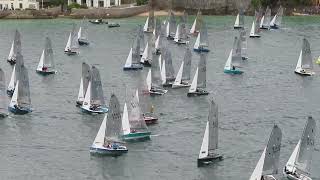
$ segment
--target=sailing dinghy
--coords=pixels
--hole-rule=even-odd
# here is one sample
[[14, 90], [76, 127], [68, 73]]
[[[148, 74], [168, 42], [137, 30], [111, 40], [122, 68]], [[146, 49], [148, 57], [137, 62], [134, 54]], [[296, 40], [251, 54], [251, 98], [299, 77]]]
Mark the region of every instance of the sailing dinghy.
[[203, 138], [202, 143], [197, 162], [198, 166], [208, 165], [212, 163], [217, 160], [222, 160], [223, 156], [222, 155], [215, 152], [218, 148], [218, 107], [216, 103], [212, 100], [210, 100], [210, 102], [209, 113], [205, 131]]
[[89, 45], [88, 34], [88, 25], [86, 17], [84, 17], [79, 28], [78, 32], [77, 36], [78, 34], [78, 41], [79, 45]]
[[253, 21], [250, 33], [250, 36], [248, 37], [253, 38], [260, 38], [260, 27], [259, 29], [260, 25], [260, 12], [256, 11], [255, 10], [255, 14], [254, 21]]
[[147, 19], [143, 28], [143, 31], [147, 33], [152, 33], [154, 30], [154, 24], [155, 26], [154, 21], [155, 21], [154, 14], [154, 10], [152, 9], [150, 10], [149, 11], [149, 15]]
[[172, 88], [177, 88], [188, 87], [191, 85], [189, 81], [190, 81], [191, 63], [192, 55], [191, 51], [189, 47], [187, 47], [186, 50], [184, 57], [184, 58], [181, 64], [178, 72], [176, 76], [176, 78], [173, 84], [172, 83]]
[[109, 106], [109, 112], [104, 118], [94, 141], [90, 148], [90, 153], [93, 155], [100, 155], [119, 156], [123, 154], [128, 152], [128, 151], [127, 147], [123, 145], [119, 138], [121, 134], [122, 129], [121, 120], [121, 115], [120, 106], [119, 102], [117, 98], [114, 94], [112, 94], [110, 99]]
[[174, 13], [170, 10], [169, 13], [169, 19], [166, 24], [166, 36], [168, 40], [174, 40], [176, 29], [177, 28], [176, 21]]
[[152, 66], [147, 75], [146, 81], [148, 93], [152, 96], [157, 95], [164, 95], [167, 91], [162, 86], [162, 82], [160, 76], [161, 78], [160, 71], [159, 62], [158, 62], [155, 60], [153, 60], [153, 62]]
[[[15, 86], [15, 89], [9, 105], [8, 110], [12, 113], [21, 115], [26, 114], [30, 112], [32, 112], [31, 106], [30, 91], [29, 86], [29, 82], [28, 73], [26, 67], [23, 65], [21, 65], [20, 70], [19, 76]], [[17, 56], [23, 56], [18, 53]]]
[[267, 146], [265, 147], [261, 156], [250, 178], [250, 180], [275, 180], [277, 179], [273, 176], [277, 174], [278, 174], [279, 161], [281, 146], [282, 133], [280, 128], [276, 125], [275, 124], [270, 135]]
[[173, 68], [171, 52], [170, 53], [169, 49], [166, 49], [164, 56], [165, 56], [162, 62], [162, 64], [161, 68], [159, 68], [161, 71], [162, 86], [165, 87], [171, 87], [175, 79], [174, 74], [174, 68]]
[[200, 59], [194, 76], [191, 85], [187, 94], [188, 97], [196, 96], [207, 95], [209, 94], [209, 92], [205, 90], [206, 86], [206, 55], [202, 53], [200, 55]]
[[197, 52], [207, 52], [211, 51], [209, 49], [209, 43], [208, 38], [207, 27], [205, 23], [206, 22], [202, 22], [202, 26], [200, 32], [198, 34], [196, 41], [194, 45], [194, 51]]
[[295, 73], [301, 75], [306, 76], [310, 76], [315, 74], [313, 71], [313, 65], [311, 53], [310, 45], [309, 41], [305, 38], [303, 38], [302, 48], [300, 52], [299, 58], [295, 69]]
[[7, 60], [11, 65], [14, 65], [16, 62], [16, 57], [18, 52], [21, 53], [21, 41], [20, 36], [21, 36], [18, 30], [16, 30], [15, 33], [14, 40], [12, 42], [11, 47]]
[[54, 74], [58, 71], [55, 70], [55, 67], [53, 53], [51, 42], [52, 41], [48, 38], [50, 37], [46, 37], [45, 45], [45, 49], [42, 52], [39, 63], [37, 67], [36, 72], [43, 75]]
[[149, 47], [149, 42], [147, 42], [147, 43], [144, 50], [143, 54], [140, 60], [140, 64], [145, 65], [143, 66], [149, 67], [151, 66], [152, 56], [152, 49], [153, 48]]
[[267, 6], [264, 16], [262, 16], [260, 24], [260, 29], [268, 29], [270, 28], [271, 12], [271, 8], [270, 10], [269, 6]]
[[241, 47], [238, 46], [241, 45], [240, 38], [239, 40], [237, 36], [236, 38], [235, 36], [234, 41], [233, 49], [231, 49], [230, 53], [224, 68], [224, 73], [231, 74], [241, 74], [244, 72], [237, 68], [238, 67], [240, 67], [241, 59], [242, 61], [241, 51]]
[[156, 40], [155, 41], [155, 51], [156, 55], [160, 55], [161, 53], [162, 43], [162, 39], [164, 36], [163, 31], [164, 31], [161, 25], [161, 21], [158, 19], [156, 19], [156, 26], [153, 34]]
[[72, 31], [70, 32], [66, 46], [64, 50], [65, 54], [70, 55], [74, 55], [78, 54], [78, 37], [76, 33], [76, 28], [74, 23]]
[[139, 70], [143, 69], [143, 66], [144, 65], [140, 64], [139, 59], [140, 61], [140, 56], [137, 56], [137, 53], [133, 54], [133, 48], [131, 48], [125, 64], [123, 68], [123, 70]]
[[92, 66], [91, 71], [91, 78], [88, 84], [87, 90], [85, 96], [83, 103], [82, 107], [81, 105], [81, 110], [86, 113], [92, 114], [93, 113], [97, 113], [99, 114], [108, 112], [108, 108], [106, 106], [104, 99], [103, 93], [101, 80], [99, 70], [94, 66]]
[[301, 138], [298, 142], [294, 150], [284, 168], [283, 171], [284, 176], [291, 180], [313, 180], [310, 176], [311, 164], [312, 158], [312, 154], [314, 150], [315, 140], [316, 130], [317, 126], [316, 125], [316, 121], [310, 116], [307, 121]]
[[130, 112], [128, 112], [127, 104], [125, 103], [123, 112], [122, 121], [123, 134], [122, 137], [124, 141], [139, 141], [146, 140], [150, 139], [151, 132], [147, 129], [146, 123], [142, 115], [139, 103], [138, 91], [137, 93], [137, 90], [129, 104], [129, 108]]
[[7, 104], [8, 102], [6, 92], [6, 87], [5, 76], [4, 72], [0, 67], [0, 118], [4, 118], [4, 117], [8, 116], [8, 107], [7, 109], [8, 104]]
[[154, 106], [151, 104], [149, 98], [148, 100], [147, 94], [143, 92], [144, 91], [139, 89], [136, 93], [139, 93], [135, 95], [139, 98], [138, 99], [140, 106], [143, 118], [146, 124], [147, 125], [151, 125], [157, 123], [158, 119], [155, 115], [154, 112]]
[[192, 26], [190, 30], [190, 34], [194, 35], [198, 35], [198, 34], [200, 31], [200, 29], [202, 25], [203, 20], [202, 18], [202, 14], [200, 10], [200, 8], [197, 13], [197, 15]]
[[180, 17], [180, 21], [181, 23], [177, 25], [176, 34], [175, 32], [174, 42], [178, 44], [188, 44], [189, 42], [186, 29], [186, 23], [185, 25], [183, 17]]
[[[140, 52], [140, 56], [142, 57], [145, 47], [145, 40], [144, 35], [143, 28], [140, 24], [138, 27], [137, 42], [138, 44], [139, 42]], [[137, 46], [139, 45], [137, 44], [136, 44]]]
[[244, 29], [244, 13], [242, 9], [240, 9], [238, 14], [237, 15], [234, 25], [234, 29]]
[[9, 84], [7, 89], [7, 93], [10, 98], [13, 94], [16, 86], [16, 83], [20, 75], [21, 70], [21, 66], [24, 64], [23, 60], [23, 56], [18, 51], [19, 56], [16, 56], [16, 63], [13, 68]]
[[273, 29], [279, 29], [282, 21], [283, 12], [283, 8], [281, 5], [280, 8], [279, 8], [277, 13], [273, 18], [270, 23], [270, 28]]
[[76, 106], [82, 106], [83, 102], [84, 101], [88, 86], [89, 82], [91, 78], [91, 71], [89, 65], [84, 62], [82, 64], [82, 73], [80, 81], [80, 85], [79, 89], [78, 96], [76, 103]]

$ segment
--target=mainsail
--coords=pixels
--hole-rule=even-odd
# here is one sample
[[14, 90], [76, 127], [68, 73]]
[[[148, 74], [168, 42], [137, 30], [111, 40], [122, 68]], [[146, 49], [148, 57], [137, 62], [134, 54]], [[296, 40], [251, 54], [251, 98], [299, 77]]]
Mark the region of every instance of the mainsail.
[[117, 97], [113, 94], [112, 94], [110, 99], [109, 106], [109, 110], [107, 116], [107, 120], [105, 134], [104, 144], [108, 144], [108, 142], [113, 141], [119, 141], [119, 137], [121, 134], [122, 130], [121, 123], [122, 125], [121, 118], [120, 105]]
[[140, 107], [138, 91], [137, 89], [135, 93], [134, 93], [130, 102], [128, 105], [129, 105], [129, 112], [130, 110], [129, 117], [130, 129], [135, 130], [140, 130], [138, 131], [144, 130], [142, 131], [147, 130], [147, 127], [144, 119], [143, 118], [142, 113]]
[[99, 70], [94, 66], [92, 66], [91, 72], [92, 70], [91, 85], [91, 105], [96, 105], [105, 106], [105, 103], [103, 93], [101, 80]]
[[200, 59], [198, 65], [198, 72], [197, 87], [200, 88], [205, 88], [206, 86], [206, 55], [205, 53], [201, 53], [200, 55]]
[[40, 58], [40, 61], [37, 69], [40, 71], [42, 71], [42, 68], [45, 67], [49, 70], [54, 70], [55, 68], [54, 60], [53, 55], [53, 51], [51, 41], [49, 37], [46, 37], [45, 43], [45, 47], [42, 54]]
[[200, 41], [199, 46], [202, 47], [208, 47], [209, 45], [208, 35], [207, 31], [207, 27], [205, 22], [203, 22], [202, 25], [200, 32]]
[[7, 107], [8, 101], [6, 93], [6, 89], [5, 76], [4, 72], [0, 67], [0, 113], [3, 114], [7, 114]]
[[162, 89], [162, 83], [160, 74], [160, 70], [159, 63], [156, 59], [157, 59], [157, 56], [155, 55], [153, 55], [151, 70], [151, 83], [152, 85], [150, 86], [160, 88]]
[[265, 13], [263, 17], [263, 22], [261, 19], [261, 27], [266, 27], [267, 29], [270, 25], [271, 15], [271, 8], [270, 10], [269, 6], [267, 6]]
[[301, 64], [301, 68], [306, 69], [313, 69], [313, 66], [311, 52], [310, 45], [309, 41], [305, 38], [303, 38], [302, 49], [302, 55]]
[[263, 174], [266, 175], [271, 174], [273, 175], [278, 173], [279, 160], [280, 154], [281, 145], [282, 135], [281, 129], [276, 125], [274, 125], [269, 139], [266, 147], [266, 151], [264, 163], [263, 168]]
[[247, 57], [247, 52], [246, 54], [247, 50], [247, 42], [246, 35], [246, 31], [245, 29], [241, 29], [239, 32], [239, 37], [241, 44], [241, 52], [243, 57]]
[[308, 117], [308, 119], [301, 138], [300, 142], [300, 146], [297, 157], [295, 162], [296, 166], [299, 170], [309, 174], [310, 172], [311, 167], [310, 167], [312, 159], [312, 154], [314, 150], [316, 129], [316, 124], [315, 120], [311, 117]]
[[[21, 67], [21, 71], [19, 77], [19, 81], [18, 96], [17, 101], [19, 106], [25, 108], [31, 109], [31, 101], [30, 94], [29, 81], [28, 72], [25, 66], [23, 64]], [[17, 56], [23, 56], [18, 53]]]
[[242, 61], [241, 50], [241, 43], [239, 39], [237, 38], [239, 37], [235, 37], [234, 40], [232, 55], [232, 62], [231, 64], [236, 67], [240, 67], [241, 61]]
[[208, 114], [209, 130], [209, 139], [208, 150], [209, 152], [214, 150], [218, 148], [218, 107], [216, 103], [215, 103], [213, 99], [211, 101], [210, 99], [209, 116]]
[[84, 18], [83, 16], [83, 19], [80, 26], [78, 33], [78, 39], [84, 40], [88, 40], [88, 21], [85, 16]]
[[171, 53], [169, 49], [168, 48], [165, 52], [165, 58], [164, 56], [165, 62], [166, 73], [165, 75], [167, 80], [174, 80], [175, 78], [175, 74], [172, 62], [172, 57]]
[[11, 49], [8, 57], [8, 60], [15, 59], [16, 59], [17, 53], [21, 53], [21, 36], [18, 30], [16, 30], [15, 33], [14, 39], [12, 43]]
[[70, 47], [72, 52], [77, 51], [77, 50], [79, 47], [78, 41], [78, 37], [76, 31], [76, 26], [77, 25], [73, 24], [73, 28], [71, 34], [71, 42]]
[[182, 80], [190, 80], [191, 67], [191, 63], [192, 55], [191, 51], [189, 47], [187, 47], [185, 53], [183, 61], [184, 65], [183, 66], [182, 76]]

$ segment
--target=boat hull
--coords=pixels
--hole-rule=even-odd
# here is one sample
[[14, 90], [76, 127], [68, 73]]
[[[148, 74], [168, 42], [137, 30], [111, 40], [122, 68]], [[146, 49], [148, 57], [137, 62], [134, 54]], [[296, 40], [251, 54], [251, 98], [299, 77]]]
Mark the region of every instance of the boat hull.
[[312, 178], [308, 177], [309, 176], [303, 174], [299, 174], [299, 175], [288, 170], [286, 172], [284, 167], [283, 172], [284, 177], [285, 177], [291, 180], [312, 180]]
[[151, 63], [148, 61], [143, 61], [145, 62], [141, 62], [139, 63], [146, 67], [151, 67]]
[[210, 52], [210, 50], [209, 49], [201, 48], [200, 49], [194, 48], [193, 50], [196, 52], [200, 53], [203, 52]]
[[143, 118], [147, 126], [148, 125], [156, 124], [158, 120], [158, 118], [150, 116], [144, 116]]
[[7, 59], [7, 62], [11, 65], [12, 65], [16, 64], [16, 60], [14, 59]]
[[302, 76], [310, 76], [314, 75], [314, 72], [306, 71], [303, 72], [299, 70], [295, 70], [295, 73]]
[[149, 91], [149, 94], [152, 96], [165, 95], [163, 94], [167, 93], [168, 90], [157, 90], [153, 91]]
[[98, 21], [93, 21], [89, 20], [90, 23], [99, 25], [102, 24], [108, 24], [108, 22]]
[[54, 74], [57, 72], [55, 71], [42, 71], [36, 70], [37, 73], [43, 75], [47, 75]]
[[96, 109], [97, 110], [88, 109], [81, 107], [82, 112], [89, 114], [103, 114], [108, 112], [108, 108], [105, 107]]
[[110, 24], [109, 23], [108, 28], [111, 28], [120, 27], [120, 24]]
[[224, 73], [229, 74], [241, 74], [244, 72], [239, 70], [235, 69], [237, 70], [232, 70], [224, 69]]
[[248, 37], [253, 38], [260, 38], [262, 36], [258, 35], [251, 35]]
[[9, 106], [8, 109], [11, 113], [19, 115], [22, 115], [32, 112], [32, 110], [28, 108], [23, 108], [19, 109], [14, 107]]
[[85, 45], [89, 45], [89, 42], [87, 40], [83, 40], [79, 39], [78, 41], [79, 45], [83, 45], [81, 46]]
[[174, 36], [168, 36], [167, 39], [170, 40], [174, 40]]
[[91, 146], [90, 149], [90, 154], [94, 155], [107, 156], [119, 156], [128, 152], [128, 149], [124, 148], [125, 149], [114, 149], [110, 148], [98, 147]]
[[189, 41], [179, 40], [180, 41], [175, 41], [176, 44], [180, 45], [184, 45], [189, 43]]
[[130, 133], [126, 135], [122, 135], [122, 139], [125, 141], [140, 141], [149, 140], [150, 138], [151, 132], [136, 132], [134, 133]]
[[244, 27], [240, 26], [234, 26], [234, 29], [244, 29]]
[[165, 87], [172, 87], [172, 84], [174, 83], [170, 82], [168, 83], [166, 83], [161, 86]]
[[72, 51], [64, 51], [65, 53], [66, 54], [70, 56], [71, 55], [77, 55], [79, 53]]
[[156, 49], [156, 50], [155, 54], [158, 55], [162, 54], [161, 53], [161, 50], [160, 49]]
[[83, 105], [83, 101], [78, 101], [77, 99], [76, 103], [76, 107], [81, 107]]
[[123, 67], [124, 72], [125, 71], [134, 70], [142, 70], [143, 68], [144, 67], [140, 64], [133, 64], [129, 67]]
[[12, 97], [14, 92], [14, 88], [13, 90], [7, 90], [7, 95], [10, 97]]
[[199, 92], [195, 91], [197, 92], [188, 92], [187, 95], [189, 97], [200, 96], [207, 95], [210, 93], [204, 90], [203, 90]]
[[197, 163], [198, 167], [209, 165], [217, 161], [221, 161], [223, 158], [223, 156], [221, 155], [216, 155], [212, 156], [208, 156], [204, 158], [198, 158]]
[[270, 29], [279, 29], [279, 26], [277, 25], [272, 25], [274, 26], [270, 26]]
[[190, 84], [179, 84], [177, 85], [173, 84], [172, 87], [173, 89], [182, 88], [189, 87], [192, 85]]
[[267, 30], [269, 29], [269, 27], [263, 26], [261, 27], [260, 28], [260, 29]]

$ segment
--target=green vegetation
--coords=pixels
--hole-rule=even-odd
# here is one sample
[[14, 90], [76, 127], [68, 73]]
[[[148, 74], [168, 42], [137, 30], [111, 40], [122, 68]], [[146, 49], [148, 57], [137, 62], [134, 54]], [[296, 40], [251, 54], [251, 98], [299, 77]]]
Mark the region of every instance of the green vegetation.
[[68, 5], [68, 9], [74, 9], [72, 8], [76, 9], [80, 9], [81, 5], [80, 7], [80, 4], [76, 3], [71, 3], [73, 4]]
[[313, 0], [281, 0], [283, 1], [275, 0], [252, 0], [251, 3], [251, 5], [255, 8], [257, 8], [261, 6], [264, 7], [268, 6], [272, 7], [279, 6], [281, 4], [285, 6], [293, 7], [300, 6], [308, 6], [313, 4]]
[[136, 0], [136, 2], [138, 6], [143, 5], [148, 3], [148, 0]]

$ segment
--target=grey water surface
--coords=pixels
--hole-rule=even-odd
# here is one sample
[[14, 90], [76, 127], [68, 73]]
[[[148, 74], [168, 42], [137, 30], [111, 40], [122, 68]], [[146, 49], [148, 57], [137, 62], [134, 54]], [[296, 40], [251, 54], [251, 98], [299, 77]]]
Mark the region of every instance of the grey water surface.
[[[293, 73], [300, 51], [303, 35], [309, 39], [314, 60], [320, 55], [320, 24], [319, 17], [283, 17], [283, 30], [263, 31], [261, 39], [248, 39], [248, 59], [243, 65], [244, 74], [236, 76], [224, 74], [223, 69], [237, 31], [233, 30], [234, 16], [213, 16], [204, 18], [207, 22], [211, 52], [208, 56], [207, 65], [207, 89], [211, 92], [210, 96], [190, 98], [186, 95], [187, 89], [170, 89], [165, 96], [150, 98], [159, 117], [159, 123], [149, 127], [153, 135], [150, 141], [138, 143], [127, 143], [129, 153], [118, 158], [106, 157], [94, 157], [89, 155], [89, 148], [95, 137], [104, 115], [85, 115], [75, 106], [80, 80], [82, 62], [97, 66], [100, 71], [106, 102], [108, 102], [112, 91], [116, 94], [123, 106], [126, 92], [133, 92], [141, 80], [145, 79], [148, 67], [140, 72], [123, 72], [122, 68], [124, 64], [136, 33], [137, 24], [143, 24], [146, 18], [142, 17], [114, 20], [121, 24], [120, 28], [108, 29], [106, 25], [89, 25], [90, 47], [81, 47], [79, 56], [66, 56], [63, 51], [73, 23], [80, 23], [80, 20], [61, 19], [47, 20], [0, 20], [0, 66], [5, 71], [7, 83], [9, 82], [12, 68], [6, 61], [14, 34], [14, 30], [18, 28], [22, 36], [22, 52], [29, 74], [33, 112], [27, 115], [12, 115], [0, 121], [0, 179], [18, 179], [29, 180], [60, 179], [131, 180], [229, 180], [233, 179], [244, 180], [249, 178], [266, 144], [274, 123], [278, 124], [283, 132], [280, 167], [284, 166], [300, 137], [308, 115], [312, 115], [319, 125], [320, 113], [320, 67], [315, 65], [316, 76], [310, 77], [301, 77]], [[225, 158], [224, 160], [208, 167], [198, 168], [196, 163], [208, 114], [208, 99], [213, 97], [219, 106], [219, 147]], [[57, 71], [55, 75], [43, 77], [35, 72], [44, 44], [46, 35], [50, 37], [52, 41]], [[172, 51], [174, 67], [177, 73], [184, 54], [184, 46], [178, 46], [171, 42], [167, 45]], [[311, 177], [320, 180], [320, 149], [318, 136], [314, 153]], [[199, 56], [193, 52], [191, 76], [193, 77]], [[253, 17], [246, 17], [247, 35], [251, 27]], [[195, 41], [195, 37], [191, 37], [190, 47]], [[189, 17], [189, 26], [195, 17]]]

